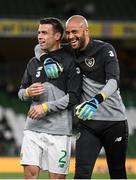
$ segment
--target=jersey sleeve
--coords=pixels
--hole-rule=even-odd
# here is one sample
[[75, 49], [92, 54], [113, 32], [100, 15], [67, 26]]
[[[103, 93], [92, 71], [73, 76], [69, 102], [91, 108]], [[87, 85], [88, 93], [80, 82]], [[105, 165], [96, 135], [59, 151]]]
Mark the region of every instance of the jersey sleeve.
[[29, 73], [29, 69], [30, 61], [27, 65], [27, 66], [22, 79], [21, 82], [20, 89], [19, 87], [18, 95], [19, 99], [24, 100], [28, 100], [31, 98], [26, 96], [25, 95], [25, 89], [31, 85], [32, 84], [31, 77]]
[[70, 107], [73, 106], [79, 103], [80, 98], [81, 98], [82, 82], [82, 78], [80, 73], [80, 69], [75, 65], [74, 60], [73, 61], [70, 66], [70, 69], [68, 73], [67, 88], [67, 92], [69, 95], [69, 101], [68, 108], [72, 108]]
[[54, 101], [50, 101], [46, 102], [46, 103], [48, 107], [48, 112], [53, 112], [60, 111], [66, 109], [70, 109], [75, 106], [74, 105], [78, 104], [80, 99], [81, 95], [82, 82], [81, 75], [78, 68], [76, 66], [74, 62], [72, 62], [69, 67], [67, 71], [67, 77], [66, 82], [67, 80], [66, 87], [67, 85], [66, 90], [66, 95], [61, 98]]
[[48, 112], [56, 112], [64, 110], [68, 107], [69, 101], [69, 94], [67, 94], [61, 98], [59, 98], [59, 99], [54, 101], [50, 101], [46, 102], [46, 103], [48, 107]]
[[117, 80], [118, 84], [119, 82], [119, 78], [120, 74], [119, 65], [116, 52], [112, 45], [108, 44], [105, 47], [104, 45], [103, 52], [103, 56], [105, 63], [105, 69], [106, 77], [106, 81], [110, 79], [114, 79]]

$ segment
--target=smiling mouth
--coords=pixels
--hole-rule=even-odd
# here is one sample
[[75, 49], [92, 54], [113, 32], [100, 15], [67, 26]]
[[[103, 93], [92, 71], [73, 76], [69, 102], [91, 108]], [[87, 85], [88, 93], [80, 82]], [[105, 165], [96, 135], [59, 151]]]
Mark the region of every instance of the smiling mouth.
[[40, 46], [43, 46], [45, 43], [46, 42], [39, 42]]
[[75, 41], [70, 41], [70, 44], [73, 46], [77, 45], [77, 40], [73, 40]]

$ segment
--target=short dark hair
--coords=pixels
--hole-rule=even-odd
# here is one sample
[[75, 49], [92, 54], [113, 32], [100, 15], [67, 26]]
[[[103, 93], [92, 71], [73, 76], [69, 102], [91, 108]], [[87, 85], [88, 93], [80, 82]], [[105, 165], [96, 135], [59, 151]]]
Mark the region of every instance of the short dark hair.
[[40, 20], [40, 24], [51, 24], [52, 25], [55, 32], [59, 32], [61, 35], [61, 39], [62, 37], [64, 32], [64, 28], [62, 23], [61, 22], [58, 18], [48, 17], [50, 18], [44, 18]]

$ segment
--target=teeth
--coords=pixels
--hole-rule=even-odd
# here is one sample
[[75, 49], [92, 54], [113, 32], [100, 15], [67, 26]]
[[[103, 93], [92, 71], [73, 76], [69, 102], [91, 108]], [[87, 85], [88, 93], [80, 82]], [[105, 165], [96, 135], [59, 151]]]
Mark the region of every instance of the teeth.
[[74, 41], [70, 43], [72, 43], [73, 44], [77, 42], [75, 41]]
[[44, 42], [40, 42], [40, 44], [44, 44]]

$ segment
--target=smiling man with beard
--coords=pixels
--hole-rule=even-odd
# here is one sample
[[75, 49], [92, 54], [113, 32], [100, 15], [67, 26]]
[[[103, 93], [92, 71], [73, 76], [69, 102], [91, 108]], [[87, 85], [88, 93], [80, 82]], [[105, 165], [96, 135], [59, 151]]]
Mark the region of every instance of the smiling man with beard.
[[106, 157], [110, 175], [112, 179], [127, 179], [125, 164], [127, 147], [128, 143], [128, 127], [126, 114], [124, 105], [121, 98], [119, 90], [119, 78], [120, 74], [119, 69], [119, 65], [116, 53], [112, 45], [106, 42], [101, 41], [90, 38], [89, 34], [88, 23], [86, 19], [82, 16], [78, 15], [74, 15], [66, 21], [66, 37], [75, 54], [76, 58], [76, 63], [80, 68], [83, 75], [83, 84], [82, 88], [83, 90], [81, 98], [81, 102], [76, 108], [76, 114], [79, 119], [79, 123], [78, 128], [80, 132], [81, 136], [76, 143], [76, 158], [75, 179], [90, 179], [92, 174], [93, 169], [97, 158], [99, 154], [102, 147], [104, 147], [106, 153]]

